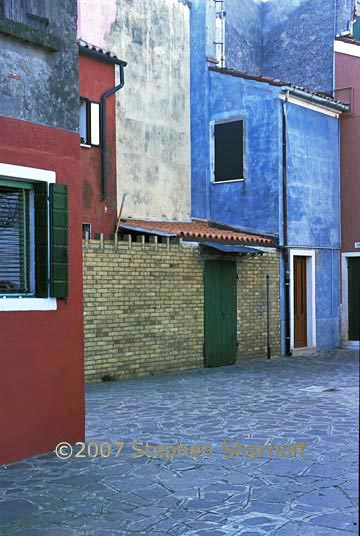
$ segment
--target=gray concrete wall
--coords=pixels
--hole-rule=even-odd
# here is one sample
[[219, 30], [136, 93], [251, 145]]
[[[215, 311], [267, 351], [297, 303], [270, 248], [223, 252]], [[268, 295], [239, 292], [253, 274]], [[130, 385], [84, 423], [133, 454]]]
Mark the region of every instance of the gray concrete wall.
[[[117, 96], [117, 150], [118, 200], [127, 192], [123, 216], [156, 219], [187, 219], [190, 215], [190, 45], [189, 41], [190, 9], [180, 0], [154, 0], [145, 3], [141, 0], [117, 0], [115, 19], [108, 30], [104, 25], [104, 45], [128, 63], [125, 72], [125, 86]], [[91, 25], [83, 18], [80, 25], [81, 37], [91, 42], [94, 35]], [[101, 0], [105, 7], [107, 0]]]
[[50, 21], [48, 27], [20, 16], [18, 20], [1, 19], [0, 47], [1, 51], [0, 74], [0, 115], [55, 127], [78, 131], [79, 115], [78, 70], [78, 50], [76, 42], [77, 9], [76, 0], [64, 0], [60, 2], [53, 0], [47, 3], [46, 15]]

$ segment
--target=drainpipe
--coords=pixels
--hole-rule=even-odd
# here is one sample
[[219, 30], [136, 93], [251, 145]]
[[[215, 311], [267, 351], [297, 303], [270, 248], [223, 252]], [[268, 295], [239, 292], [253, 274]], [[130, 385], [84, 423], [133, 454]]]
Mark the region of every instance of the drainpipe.
[[101, 97], [101, 153], [102, 189], [102, 200], [105, 200], [107, 196], [107, 132], [106, 109], [106, 102], [108, 97], [112, 95], [118, 91], [123, 87], [125, 82], [124, 77], [124, 67], [126, 67], [127, 63], [119, 60], [118, 65], [119, 65], [120, 83], [116, 86], [110, 89], [104, 93]]
[[285, 355], [291, 355], [290, 346], [290, 271], [288, 245], [288, 226], [287, 203], [287, 150], [286, 141], [287, 125], [286, 104], [287, 106], [289, 92], [286, 92], [282, 108], [283, 113], [282, 124], [282, 185], [283, 217], [283, 238], [282, 251], [284, 263], [285, 275]]

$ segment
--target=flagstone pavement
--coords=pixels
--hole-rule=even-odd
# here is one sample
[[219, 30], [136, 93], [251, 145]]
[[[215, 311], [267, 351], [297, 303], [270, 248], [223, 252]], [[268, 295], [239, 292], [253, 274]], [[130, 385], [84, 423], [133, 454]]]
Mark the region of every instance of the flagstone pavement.
[[[53, 452], [0, 467], [0, 536], [78, 536], [144, 535], [344, 536], [358, 533], [358, 400], [359, 352], [339, 350], [311, 355], [244, 362], [236, 366], [188, 371], [87, 386], [87, 430], [85, 447], [78, 446], [64, 446], [59, 451], [60, 458]], [[261, 449], [265, 444], [278, 448]]]

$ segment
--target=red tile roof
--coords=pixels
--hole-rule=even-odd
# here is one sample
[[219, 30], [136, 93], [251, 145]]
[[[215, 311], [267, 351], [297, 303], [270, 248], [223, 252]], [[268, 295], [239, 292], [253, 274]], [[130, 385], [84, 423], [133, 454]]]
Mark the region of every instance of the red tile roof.
[[275, 242], [271, 238], [235, 230], [222, 229], [215, 226], [210, 226], [208, 222], [200, 220], [194, 220], [185, 222], [177, 221], [155, 221], [130, 219], [120, 221], [120, 230], [131, 230], [139, 232], [172, 236], [177, 236], [198, 241], [206, 239], [207, 240], [223, 241], [241, 244], [255, 244], [267, 246], [273, 246]]

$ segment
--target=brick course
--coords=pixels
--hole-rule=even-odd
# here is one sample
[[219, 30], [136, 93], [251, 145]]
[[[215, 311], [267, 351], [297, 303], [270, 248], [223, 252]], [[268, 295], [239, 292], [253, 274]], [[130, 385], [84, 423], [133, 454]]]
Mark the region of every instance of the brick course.
[[[204, 306], [203, 269], [197, 249], [170, 243], [160, 243], [160, 239], [151, 243], [124, 241], [85, 241], [83, 250], [84, 268], [85, 378], [87, 382], [101, 381], [105, 375], [115, 379], [134, 376], [203, 367], [203, 338]], [[272, 340], [274, 352], [278, 353], [279, 336], [278, 259], [277, 254], [267, 254], [262, 257], [247, 258], [238, 262], [238, 291], [239, 359], [246, 357], [264, 357], [266, 353], [266, 272], [271, 275], [272, 309]]]
[[261, 256], [240, 258], [237, 262], [238, 281], [237, 292], [238, 340], [238, 362], [244, 359], [265, 357], [267, 353], [267, 307], [266, 284], [266, 275], [269, 274], [270, 318], [270, 338], [271, 356], [280, 356], [280, 322], [279, 257], [278, 253], [266, 253]]

